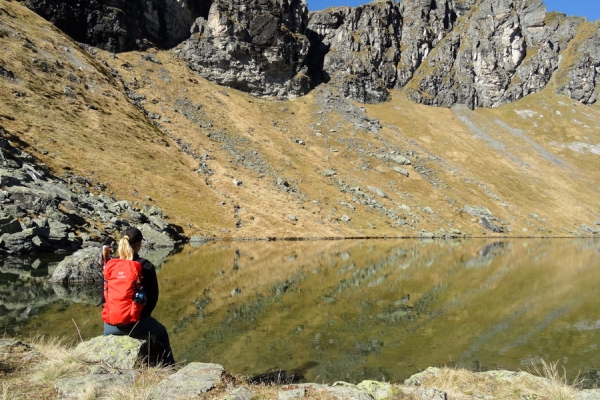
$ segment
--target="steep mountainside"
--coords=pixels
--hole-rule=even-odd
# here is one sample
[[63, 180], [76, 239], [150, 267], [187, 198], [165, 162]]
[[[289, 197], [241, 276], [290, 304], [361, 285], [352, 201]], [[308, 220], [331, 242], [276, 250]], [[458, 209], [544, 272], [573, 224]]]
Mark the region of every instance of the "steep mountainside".
[[[0, 133], [14, 147], [28, 154], [27, 163], [57, 179], [75, 175], [87, 193], [130, 201], [122, 215], [112, 216], [108, 229], [91, 217], [99, 212], [93, 209], [69, 230], [71, 243], [81, 243], [91, 226], [116, 232], [135, 211], [160, 206], [169, 225], [187, 236], [246, 238], [291, 237], [439, 236], [483, 235], [540, 236], [594, 235], [600, 231], [599, 195], [600, 111], [595, 102], [598, 24], [555, 14], [545, 15], [540, 1], [446, 1], [442, 3], [404, 0], [400, 3], [380, 2], [304, 15], [305, 9], [294, 3], [262, 4], [262, 8], [249, 1], [246, 8], [263, 16], [265, 24], [254, 32], [249, 26], [258, 19], [232, 20], [229, 13], [242, 13], [244, 3], [213, 3], [208, 14], [195, 22], [192, 37], [174, 49], [114, 53], [78, 43], [17, 1], [0, 0]], [[16, 221], [36, 233], [34, 224], [48, 217], [44, 209], [14, 211], [20, 200], [11, 194], [24, 183], [17, 178], [2, 180], [2, 209], [8, 223]], [[301, 97], [260, 98], [241, 91], [254, 89], [281, 96], [284, 90], [300, 90]], [[67, 215], [74, 202], [55, 198], [56, 208]], [[232, 81], [220, 80], [217, 73], [230, 74]], [[380, 104], [362, 104], [352, 99], [368, 102], [388, 99]], [[410, 101], [451, 107], [438, 108]]]

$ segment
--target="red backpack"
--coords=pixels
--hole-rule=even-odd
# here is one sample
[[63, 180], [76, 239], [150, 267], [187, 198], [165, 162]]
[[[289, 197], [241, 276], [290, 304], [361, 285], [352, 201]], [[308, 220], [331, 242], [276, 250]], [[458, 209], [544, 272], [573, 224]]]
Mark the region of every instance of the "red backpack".
[[138, 322], [144, 305], [141, 302], [133, 301], [137, 294], [141, 292], [142, 287], [141, 282], [141, 274], [142, 266], [138, 261], [126, 260], [115, 258], [108, 261], [103, 271], [104, 279], [104, 295], [105, 303], [102, 313], [102, 317], [105, 322], [111, 325], [123, 325]]

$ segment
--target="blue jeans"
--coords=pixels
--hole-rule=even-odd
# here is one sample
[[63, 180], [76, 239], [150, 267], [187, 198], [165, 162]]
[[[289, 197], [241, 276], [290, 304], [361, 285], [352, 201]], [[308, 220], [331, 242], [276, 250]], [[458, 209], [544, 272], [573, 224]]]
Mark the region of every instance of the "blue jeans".
[[168, 333], [165, 327], [158, 321], [152, 317], [146, 317], [134, 324], [122, 325], [111, 325], [105, 322], [104, 323], [104, 335], [126, 335], [143, 340], [147, 340], [149, 334], [155, 336], [158, 342], [162, 344], [165, 350], [165, 362], [169, 365], [175, 364], [170, 344]]

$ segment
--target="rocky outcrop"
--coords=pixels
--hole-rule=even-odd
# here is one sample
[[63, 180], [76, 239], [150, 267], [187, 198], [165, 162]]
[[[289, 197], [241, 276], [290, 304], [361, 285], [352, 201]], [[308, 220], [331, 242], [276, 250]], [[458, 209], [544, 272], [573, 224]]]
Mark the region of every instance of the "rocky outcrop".
[[307, 75], [307, 69], [304, 65], [309, 49], [309, 42], [304, 34], [307, 15], [306, 3], [300, 0], [269, 1], [265, 0], [245, 0], [230, 1], [218, 0], [213, 3], [206, 18], [200, 17], [191, 28], [192, 37], [174, 51], [186, 60], [190, 68], [211, 81], [258, 95], [277, 96], [297, 96], [307, 93], [310, 89], [310, 81]]
[[117, 238], [119, 232], [130, 226], [138, 226], [148, 239], [144, 245], [150, 248], [172, 248], [184, 239], [179, 234], [180, 228], [169, 224], [163, 219], [162, 210], [155, 206], [142, 205], [141, 209], [125, 200], [117, 200], [103, 193], [105, 186], [99, 183], [94, 183], [83, 177], [67, 172], [61, 177], [54, 175], [41, 163], [28, 154], [13, 146], [11, 142], [3, 137], [8, 135], [0, 126], [0, 254], [22, 254], [61, 251], [74, 251], [83, 247], [94, 247]]
[[[566, 49], [583, 20], [558, 14], [547, 15], [542, 0], [472, 0], [461, 2], [449, 0], [411, 0], [398, 4], [391, 2], [373, 3], [355, 8], [335, 8], [311, 14], [308, 27], [309, 32], [314, 32], [310, 45], [319, 47], [323, 54], [323, 81], [329, 79], [347, 97], [363, 102], [378, 102], [387, 99], [387, 90], [406, 88], [410, 99], [419, 103], [435, 106], [449, 107], [455, 104], [464, 104], [470, 108], [493, 107], [514, 101], [544, 88], [558, 68], [559, 55]], [[595, 35], [583, 44], [569, 73], [569, 82], [558, 91], [582, 102], [595, 102], [597, 54]], [[383, 30], [378, 24], [384, 20]]]
[[101, 247], [90, 247], [79, 251], [61, 261], [54, 271], [50, 280], [52, 282], [68, 283], [73, 282], [102, 282], [102, 266], [100, 262], [101, 258]]
[[74, 39], [109, 51], [116, 52], [143, 49], [153, 46], [168, 48], [173, 47], [189, 37], [189, 29], [197, 17], [207, 13], [211, 1], [195, 0], [163, 0], [135, 1], [121, 0], [101, 1], [93, 0], [84, 2], [69, 0], [56, 1], [48, 0], [23, 0], [24, 4], [41, 16], [50, 21]]
[[517, 100], [528, 94], [537, 92], [544, 88], [557, 68], [559, 52], [575, 35], [577, 22], [572, 19], [557, 18], [552, 25], [545, 25], [545, 7], [541, 0], [532, 0], [525, 2], [507, 0], [501, 1], [483, 0], [476, 5], [467, 21], [456, 31], [451, 32], [439, 44], [424, 63], [423, 68], [417, 71], [408, 87], [409, 98], [416, 102], [431, 105], [448, 107], [458, 103], [466, 105], [470, 108], [493, 107]]
[[308, 29], [311, 33], [312, 46], [325, 48], [323, 56], [321, 80], [329, 81], [346, 97], [367, 103], [375, 103], [386, 100], [388, 96], [387, 88], [395, 87], [396, 80], [396, 66], [400, 59], [400, 44], [402, 21], [400, 10], [395, 2], [379, 2], [353, 8], [349, 7], [341, 7], [325, 12], [311, 14]]
[[561, 86], [558, 90], [559, 93], [567, 95], [573, 99], [586, 104], [593, 104], [598, 100], [600, 93], [600, 27], [596, 27], [586, 39], [574, 45], [572, 60], [575, 61], [566, 68], [566, 83]]

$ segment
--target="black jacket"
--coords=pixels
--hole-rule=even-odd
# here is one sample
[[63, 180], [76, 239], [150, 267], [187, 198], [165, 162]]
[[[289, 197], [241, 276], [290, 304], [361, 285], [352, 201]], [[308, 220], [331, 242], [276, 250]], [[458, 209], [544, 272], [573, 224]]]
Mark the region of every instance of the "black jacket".
[[142, 318], [150, 316], [157, 303], [159, 295], [159, 290], [155, 267], [151, 262], [144, 258], [140, 258], [138, 254], [135, 254], [133, 260], [141, 263], [142, 267], [142, 283], [143, 289], [146, 293], [147, 301], [143, 308], [141, 316]]

